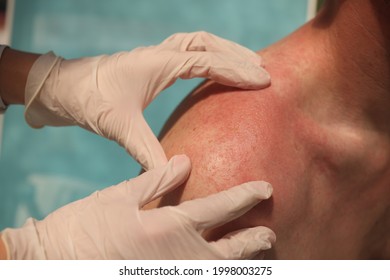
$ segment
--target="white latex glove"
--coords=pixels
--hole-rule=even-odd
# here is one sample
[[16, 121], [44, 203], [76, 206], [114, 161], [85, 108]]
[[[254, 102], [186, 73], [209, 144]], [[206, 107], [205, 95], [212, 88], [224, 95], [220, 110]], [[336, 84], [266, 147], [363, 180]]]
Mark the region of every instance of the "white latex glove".
[[186, 34], [175, 34], [156, 46], [138, 48], [132, 51], [81, 59], [67, 60], [57, 57], [52, 53], [41, 56], [32, 67], [27, 81], [25, 97], [26, 101], [26, 120], [32, 127], [74, 125], [78, 125], [105, 137], [116, 141], [128, 151], [146, 170], [166, 163], [167, 159], [158, 141], [143, 117], [143, 111], [161, 91], [174, 83], [177, 78], [187, 79], [195, 77], [209, 78], [223, 84], [248, 89], [256, 89], [266, 87], [270, 82], [269, 74], [261, 67], [261, 58], [253, 52], [237, 44], [204, 32]]
[[140, 209], [146, 204], [183, 183], [190, 172], [190, 162], [187, 156], [175, 156], [165, 165], [147, 172], [136, 178], [94, 193], [88, 197], [65, 206], [54, 212], [41, 221], [29, 219], [25, 226], [19, 229], [7, 229], [3, 231], [2, 237], [7, 248], [9, 258], [14, 259], [241, 259], [250, 258], [262, 251], [270, 248], [275, 239], [274, 233], [269, 228], [259, 227], [240, 230], [214, 242], [208, 242], [200, 236], [203, 230], [225, 223], [242, 215], [261, 201], [271, 196], [272, 188], [267, 182], [250, 182], [208, 197], [186, 202], [174, 207], [166, 207], [149, 210]]

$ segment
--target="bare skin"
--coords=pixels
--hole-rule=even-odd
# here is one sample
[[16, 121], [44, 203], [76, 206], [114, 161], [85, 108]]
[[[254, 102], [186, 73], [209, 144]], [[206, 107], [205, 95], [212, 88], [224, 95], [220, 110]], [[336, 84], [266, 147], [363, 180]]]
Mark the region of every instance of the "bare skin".
[[390, 5], [381, 0], [336, 0], [327, 2], [325, 9], [313, 20], [279, 42], [259, 52], [272, 78], [272, 86], [262, 91], [243, 91], [208, 82], [190, 95], [170, 119], [162, 138], [162, 143], [168, 157], [185, 152], [191, 158], [193, 167], [191, 176], [183, 188], [150, 206], [174, 204], [197, 197], [202, 197], [250, 180], [266, 180], [274, 186], [273, 200], [264, 202], [241, 218], [206, 234], [210, 240], [234, 229], [262, 225], [269, 227], [275, 231], [277, 238], [274, 248], [265, 254], [266, 258], [293, 259], [390, 259], [390, 137]]
[[10, 48], [6, 48], [3, 52], [0, 62], [0, 95], [2, 99], [6, 105], [15, 104], [24, 104], [24, 96], [25, 88], [29, 71], [39, 55], [20, 51], [14, 50]]

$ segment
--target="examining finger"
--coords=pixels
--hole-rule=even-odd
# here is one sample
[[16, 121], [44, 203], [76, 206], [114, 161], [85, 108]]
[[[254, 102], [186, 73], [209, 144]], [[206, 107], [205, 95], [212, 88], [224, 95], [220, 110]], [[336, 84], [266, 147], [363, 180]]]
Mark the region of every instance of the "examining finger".
[[184, 155], [179, 155], [171, 158], [167, 164], [148, 171], [133, 179], [125, 183], [128, 191], [128, 195], [138, 201], [139, 206], [141, 207], [182, 184], [188, 178], [191, 168], [191, 164], [189, 158]]
[[158, 47], [161, 49], [172, 51], [180, 52], [193, 51], [206, 51], [206, 47], [204, 43], [203, 42], [199, 40], [198, 33], [200, 32], [195, 32], [191, 33], [176, 33], [170, 36], [163, 41]]
[[234, 42], [222, 38], [208, 32], [200, 31], [201, 32], [185, 33], [177, 33], [169, 37], [164, 41], [160, 45], [162, 49], [183, 52], [189, 51], [192, 52], [196, 51], [201, 52], [219, 52], [223, 51], [229, 56], [238, 56], [242, 59], [247, 59], [256, 64], [261, 65], [261, 57], [249, 49]]
[[209, 59], [205, 65], [199, 64], [194, 64], [193, 69], [204, 67], [209, 68], [207, 78], [208, 78], [224, 85], [247, 89], [260, 89], [268, 86], [271, 80], [268, 72], [263, 68], [255, 63], [239, 59], [229, 58], [223, 53], [209, 53]]
[[[232, 57], [237, 57], [241, 59], [245, 59], [249, 61], [258, 65], [261, 65], [261, 57], [251, 50], [239, 44], [234, 42], [217, 36], [211, 33], [205, 32], [198, 32], [198, 38], [200, 38], [204, 45], [206, 50], [212, 52], [223, 52]], [[188, 48], [190, 51], [194, 43]]]
[[270, 197], [272, 193], [272, 187], [269, 183], [261, 181], [253, 181], [232, 188], [228, 190], [211, 195], [207, 197], [185, 202], [175, 207], [179, 210], [185, 213], [192, 221], [197, 230], [203, 230], [224, 224], [234, 219], [239, 217], [248, 211], [261, 201]]
[[266, 87], [270, 84], [270, 75], [264, 68], [251, 62], [240, 59], [231, 58], [227, 55], [223, 53], [207, 53], [187, 52], [185, 53], [175, 54], [174, 59], [172, 59], [171, 63], [175, 63], [178, 67], [171, 67], [176, 72], [173, 72], [170, 81], [167, 80], [167, 85], [171, 84], [176, 78], [188, 79], [196, 77], [207, 78], [228, 86], [231, 86], [246, 89], [258, 89]]
[[273, 243], [275, 243], [276, 239], [275, 233], [271, 229], [264, 227], [259, 226], [259, 227], [244, 229], [233, 232], [225, 236], [219, 240], [211, 243], [210, 244], [222, 256], [226, 259], [251, 259], [263, 251], [271, 248]]

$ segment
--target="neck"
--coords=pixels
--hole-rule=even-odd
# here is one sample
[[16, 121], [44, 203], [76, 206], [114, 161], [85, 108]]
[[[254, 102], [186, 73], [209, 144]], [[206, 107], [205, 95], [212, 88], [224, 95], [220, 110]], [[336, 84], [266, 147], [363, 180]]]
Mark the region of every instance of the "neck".
[[[364, 170], [372, 170], [363, 177], [373, 179], [366, 187], [373, 199], [366, 205], [377, 205], [384, 203], [378, 209], [377, 221], [379, 226], [372, 227], [371, 236], [379, 236], [376, 241], [366, 242], [371, 245], [371, 257], [389, 257], [390, 253], [389, 245], [390, 241], [389, 235], [390, 227], [389, 221], [390, 209], [388, 202], [390, 196], [389, 185], [389, 156], [390, 111], [390, 2], [385, 0], [328, 0], [323, 9], [313, 21], [308, 24], [313, 33], [319, 33], [318, 38], [322, 38], [324, 48], [322, 52], [330, 52], [326, 62], [322, 61], [324, 67], [328, 69], [323, 78], [331, 83], [328, 93], [334, 96], [333, 101], [339, 109], [340, 115], [348, 122], [357, 127], [357, 132], [363, 140], [355, 152], [371, 149], [370, 156], [366, 157]], [[364, 142], [369, 144], [370, 148], [363, 146]], [[377, 151], [377, 156], [372, 150], [374, 146]], [[377, 175], [371, 177], [372, 173]]]
[[343, 108], [355, 108], [352, 114], [359, 118], [363, 118], [365, 122], [390, 132], [388, 121], [390, 117], [390, 73], [390, 4], [384, 0], [328, 0], [323, 9], [310, 25], [313, 32], [323, 34], [324, 52], [329, 52], [329, 61], [324, 66], [329, 68], [327, 72], [332, 76], [332, 91], [344, 95], [338, 98]]
[[[320, 104], [319, 108], [311, 108], [318, 119], [326, 119], [330, 116], [338, 121], [353, 123], [365, 129], [381, 131], [390, 134], [390, 109], [390, 55], [390, 5], [380, 0], [329, 0], [316, 18], [268, 49], [261, 52], [267, 67], [267, 56], [277, 58], [270, 67], [274, 69], [288, 69], [282, 75], [295, 75], [306, 90], [302, 95], [305, 105]], [[276, 74], [272, 73], [273, 78]]]
[[[359, 258], [390, 258], [390, 225], [389, 221], [390, 209], [388, 202], [390, 197], [390, 138], [390, 6], [380, 0], [329, 0], [324, 8], [316, 18], [289, 36], [261, 52], [266, 66], [269, 70], [272, 78], [272, 88], [279, 93], [287, 93], [282, 97], [292, 99], [291, 104], [298, 107], [300, 111], [330, 136], [326, 154], [335, 156], [331, 162], [340, 175], [337, 188], [345, 191], [333, 196], [340, 198], [344, 207], [360, 209], [370, 209], [370, 213], [352, 219], [349, 223], [366, 234], [360, 240], [362, 251], [366, 253]], [[351, 199], [351, 193], [364, 193], [365, 201]], [[379, 226], [371, 226], [372, 221]], [[343, 216], [347, 221], [351, 217]], [[321, 150], [326, 149], [321, 145]]]

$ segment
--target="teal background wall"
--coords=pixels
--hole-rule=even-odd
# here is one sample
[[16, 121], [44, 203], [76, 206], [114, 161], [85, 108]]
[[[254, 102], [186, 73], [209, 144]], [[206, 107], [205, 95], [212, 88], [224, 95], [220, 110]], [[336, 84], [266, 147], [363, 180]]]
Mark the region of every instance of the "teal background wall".
[[[75, 58], [132, 49], [142, 45], [157, 44], [173, 33], [204, 30], [237, 42], [253, 50], [257, 50], [278, 40], [305, 22], [307, 0], [166, 0], [162, 1], [150, 0], [16, 0], [13, 28], [12, 46], [20, 50], [43, 53], [52, 50], [66, 58]], [[13, 106], [6, 112], [0, 161], [0, 228], [19, 226], [30, 216], [40, 219], [55, 209], [71, 201], [84, 197], [98, 189], [115, 184], [137, 175], [141, 168], [116, 144], [76, 127], [32, 129], [24, 121], [22, 106]], [[164, 122], [175, 107], [200, 81], [192, 80], [178, 82], [158, 97], [156, 101], [147, 108], [145, 115], [154, 132], [158, 134]]]

